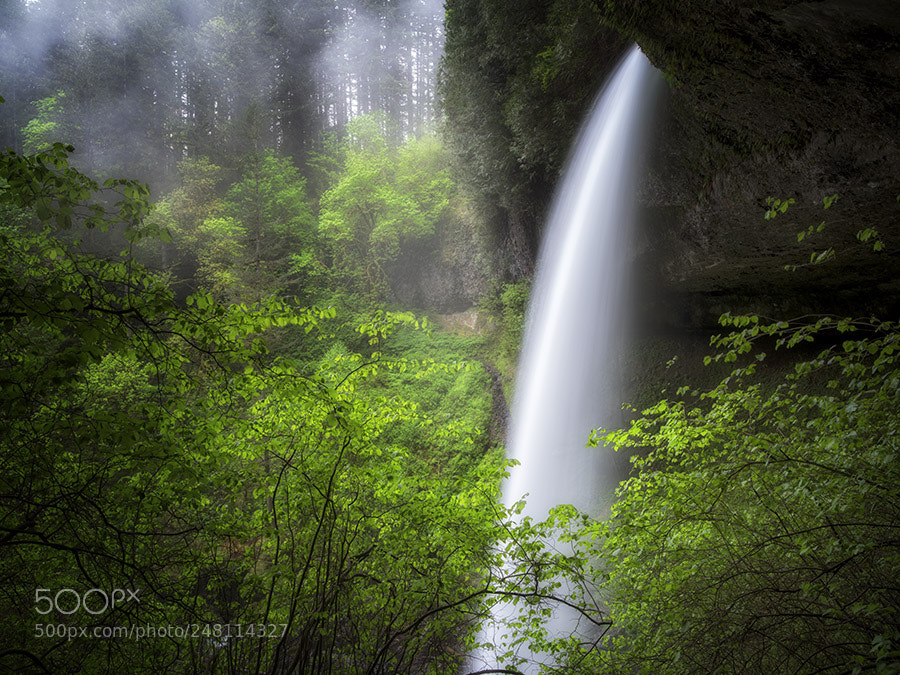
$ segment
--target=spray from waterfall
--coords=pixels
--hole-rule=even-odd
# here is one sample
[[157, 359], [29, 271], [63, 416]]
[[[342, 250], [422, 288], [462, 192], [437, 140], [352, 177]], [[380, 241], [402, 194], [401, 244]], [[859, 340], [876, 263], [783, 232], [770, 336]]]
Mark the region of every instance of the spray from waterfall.
[[[597, 517], [612, 500], [615, 486], [622, 477], [609, 453], [585, 447], [591, 430], [598, 427], [613, 428], [620, 420], [622, 394], [620, 366], [632, 298], [627, 289], [629, 243], [636, 211], [635, 192], [654, 91], [661, 78], [635, 45], [622, 60], [598, 98], [578, 138], [552, 206], [534, 282], [508, 435], [507, 456], [518, 461], [502, 489], [504, 502], [509, 507], [524, 497], [528, 501], [522, 515], [543, 521], [553, 505], [568, 504]], [[555, 613], [547, 629], [559, 636], [576, 629], [577, 618], [562, 611]], [[505, 631], [485, 626], [482, 639], [486, 642]], [[491, 663], [492, 659], [478, 653], [469, 662]], [[512, 610], [507, 606], [494, 616], [494, 624], [503, 623], [502, 614]]]

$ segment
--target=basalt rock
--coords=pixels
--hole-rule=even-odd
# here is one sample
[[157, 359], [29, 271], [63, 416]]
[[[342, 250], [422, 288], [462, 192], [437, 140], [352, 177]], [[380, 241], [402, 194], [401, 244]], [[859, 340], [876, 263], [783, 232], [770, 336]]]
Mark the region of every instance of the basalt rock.
[[[648, 216], [634, 253], [641, 281], [654, 291], [645, 305], [647, 318], [675, 325], [708, 325], [723, 311], [751, 311], [780, 316], [812, 312], [896, 315], [900, 306], [900, 16], [896, 2], [833, 0], [814, 2], [673, 2], [636, 0], [603, 3], [603, 19], [634, 39], [672, 84], [667, 118], [659, 124], [656, 155], [641, 195]], [[793, 201], [786, 211], [766, 220], [768, 198]], [[824, 198], [838, 194], [838, 200], [825, 210]]]
[[462, 203], [453, 208], [453, 215], [439, 223], [435, 235], [416, 246], [405, 249], [400, 258], [386, 271], [391, 299], [404, 307], [443, 313], [461, 312], [470, 308], [493, 289], [494, 277], [503, 277], [496, 271], [504, 267], [502, 252], [489, 245], [478, 229], [471, 211]]

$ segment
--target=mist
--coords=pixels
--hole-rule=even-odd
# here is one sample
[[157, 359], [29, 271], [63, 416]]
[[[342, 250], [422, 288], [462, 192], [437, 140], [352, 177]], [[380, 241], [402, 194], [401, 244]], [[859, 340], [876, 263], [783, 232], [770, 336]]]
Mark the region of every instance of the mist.
[[230, 155], [252, 148], [269, 147], [303, 164], [329, 131], [339, 134], [348, 120], [360, 115], [382, 111], [397, 135], [409, 137], [428, 127], [435, 117], [435, 75], [443, 44], [443, 8], [440, 0], [407, 0], [383, 3], [274, 0], [260, 3], [243, 0], [80, 0], [3, 0], [0, 4], [0, 94], [7, 100], [0, 108], [0, 146], [31, 153], [58, 141], [74, 144], [73, 164], [100, 177], [123, 175], [148, 182], [156, 194], [177, 184], [177, 165], [183, 159], [204, 156], [226, 164]]

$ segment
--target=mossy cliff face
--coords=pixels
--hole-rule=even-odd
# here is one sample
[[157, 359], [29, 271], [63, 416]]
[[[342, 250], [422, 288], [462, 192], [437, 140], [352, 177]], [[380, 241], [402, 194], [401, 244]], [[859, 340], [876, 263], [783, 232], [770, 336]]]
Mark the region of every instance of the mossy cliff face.
[[543, 220], [555, 183], [582, 118], [606, 76], [628, 43], [615, 31], [600, 24], [595, 7], [583, 0], [446, 0], [446, 53], [441, 66], [439, 82], [448, 144], [454, 154], [457, 172], [480, 213], [480, 219], [490, 225], [490, 245], [499, 255], [500, 265], [495, 276], [507, 282], [532, 275]]
[[[720, 310], [744, 310], [786, 314], [809, 311], [896, 313], [900, 290], [900, 210], [897, 199], [900, 194], [900, 16], [896, 3], [824, 0], [820, 2], [674, 2], [604, 3], [602, 18], [638, 42], [650, 59], [671, 81], [670, 119], [659, 130], [654, 172], [643, 194], [649, 217], [638, 262], [646, 278], [672, 294], [662, 305], [674, 309], [667, 318], [677, 323], [709, 323]], [[766, 220], [766, 197], [795, 200], [785, 214]], [[873, 241], [859, 243], [856, 234], [867, 227], [877, 229], [886, 249], [873, 252]], [[811, 255], [833, 248], [836, 253], [825, 262], [809, 266]], [[798, 233], [824, 222], [824, 228], [798, 242]], [[824, 196], [840, 195], [829, 210], [823, 209]]]
[[[495, 212], [485, 209], [503, 255], [517, 262], [497, 271], [498, 276], [527, 276], [554, 183], [579, 121], [625, 44], [635, 40], [670, 83], [670, 97], [656, 131], [655, 154], [641, 196], [648, 217], [633, 254], [641, 282], [653, 290], [643, 304], [649, 319], [679, 326], [709, 325], [723, 311], [757, 311], [780, 316], [813, 311], [896, 313], [900, 291], [900, 147], [900, 12], [893, 0], [824, 0], [813, 2], [726, 0], [557, 0], [552, 3], [514, 3], [510, 0], [448, 0], [447, 57], [443, 73], [448, 127], [470, 185]], [[795, 200], [785, 214], [766, 220], [766, 197]], [[864, 227], [877, 230], [886, 248], [878, 253], [855, 238]], [[822, 264], [808, 265], [811, 255], [833, 247], [836, 255]], [[798, 243], [797, 233], [825, 221], [824, 229]], [[503, 20], [501, 28], [492, 23], [497, 16], [529, 17], [529, 21]], [[823, 197], [840, 195], [833, 207], [823, 210]], [[566, 99], [566, 105], [552, 105], [553, 98]]]

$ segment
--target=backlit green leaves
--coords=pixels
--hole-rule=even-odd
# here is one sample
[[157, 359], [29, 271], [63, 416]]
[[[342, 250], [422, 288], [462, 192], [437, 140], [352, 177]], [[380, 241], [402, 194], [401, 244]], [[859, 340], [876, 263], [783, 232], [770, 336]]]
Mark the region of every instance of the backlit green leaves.
[[764, 216], [766, 220], [772, 220], [780, 214], [784, 214], [792, 204], [796, 203], [794, 198], [789, 198], [784, 200], [771, 197], [768, 197], [766, 201], [767, 205], [767, 209]]
[[389, 267], [397, 261], [403, 249], [433, 234], [438, 223], [447, 211], [454, 188], [443, 149], [435, 138], [411, 139], [401, 146], [390, 143], [373, 116], [355, 119], [348, 127], [348, 138], [342, 149], [342, 168], [335, 183], [322, 197], [319, 230], [332, 247], [339, 272], [362, 290], [383, 292]]
[[632, 459], [638, 472], [623, 485], [609, 525], [601, 525], [614, 622], [623, 630], [602, 659], [615, 672], [633, 668], [640, 672], [805, 672], [834, 666], [889, 671], [896, 662], [900, 628], [893, 608], [897, 598], [888, 581], [900, 559], [896, 541], [900, 479], [897, 442], [900, 371], [896, 325], [887, 322], [832, 317], [765, 323], [752, 317], [723, 316], [722, 323], [741, 329], [713, 340], [733, 360], [746, 359], [760, 339], [788, 348], [821, 341], [820, 350], [798, 360], [780, 382], [756, 384], [754, 371], [745, 366], [693, 401], [664, 401], [647, 410], [624, 431], [596, 435], [593, 439], [619, 448], [650, 449]]
[[54, 142], [46, 151], [33, 155], [20, 156], [10, 149], [0, 156], [0, 203], [6, 202], [21, 208], [32, 208], [38, 220], [68, 230], [76, 222], [90, 229], [97, 228], [104, 231], [114, 224], [123, 224], [127, 236], [134, 241], [146, 235], [142, 229], [144, 218], [150, 213], [149, 190], [145, 185], [133, 180], [109, 180], [103, 187], [121, 197], [110, 210], [91, 200], [99, 189], [98, 183], [68, 165], [68, 154], [73, 151], [72, 146]]
[[857, 239], [863, 243], [871, 241], [873, 250], [877, 252], [884, 250], [884, 244], [877, 230], [872, 227], [868, 227], [857, 232]]

